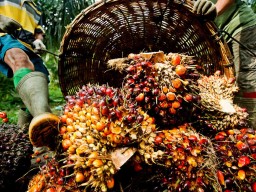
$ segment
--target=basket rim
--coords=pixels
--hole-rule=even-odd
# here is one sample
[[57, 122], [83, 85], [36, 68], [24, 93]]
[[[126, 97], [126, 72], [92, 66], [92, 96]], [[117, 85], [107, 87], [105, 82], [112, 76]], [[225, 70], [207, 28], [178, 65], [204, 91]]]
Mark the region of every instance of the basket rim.
[[[60, 65], [63, 61], [65, 58], [65, 50], [69, 42], [70, 37], [74, 27], [81, 22], [82, 18], [83, 19], [89, 14], [94, 11], [98, 9], [103, 9], [103, 13], [104, 11], [104, 7], [107, 5], [112, 6], [116, 5], [116, 3], [120, 4], [123, 2], [144, 2], [141, 0], [105, 0], [107, 1], [103, 1], [97, 2], [91, 5], [80, 12], [66, 28], [66, 31], [63, 37], [60, 45], [59, 64]], [[203, 22], [200, 22], [207, 32], [213, 37], [214, 41], [218, 43], [222, 61], [221, 66], [223, 69], [224, 73], [228, 78], [232, 77], [232, 79], [235, 75], [234, 65], [232, 60], [233, 58], [227, 44], [223, 38], [223, 37], [219, 35], [217, 27], [213, 21], [207, 20], [203, 20]], [[192, 4], [191, 0], [167, 0], [168, 3], [174, 3], [178, 5], [182, 5], [184, 7], [190, 12], [194, 14], [192, 11]], [[59, 77], [61, 73], [62, 73], [59, 67]], [[149, 2], [149, 0], [145, 0], [145, 4]], [[150, 1], [153, 2], [157, 2], [159, 1], [153, 0]]]

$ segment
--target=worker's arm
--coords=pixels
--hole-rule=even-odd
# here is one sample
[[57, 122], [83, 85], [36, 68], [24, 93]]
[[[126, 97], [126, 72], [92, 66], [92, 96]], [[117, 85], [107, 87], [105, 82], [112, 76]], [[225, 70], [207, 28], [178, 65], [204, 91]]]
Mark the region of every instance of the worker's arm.
[[216, 4], [215, 5], [217, 13], [217, 15], [221, 15], [226, 10], [234, 3], [235, 3], [235, 0], [218, 0]]
[[35, 41], [33, 43], [35, 51], [35, 52], [39, 52], [41, 50], [45, 50], [46, 48], [46, 47], [43, 42], [44, 37], [44, 33], [36, 33], [35, 36]]

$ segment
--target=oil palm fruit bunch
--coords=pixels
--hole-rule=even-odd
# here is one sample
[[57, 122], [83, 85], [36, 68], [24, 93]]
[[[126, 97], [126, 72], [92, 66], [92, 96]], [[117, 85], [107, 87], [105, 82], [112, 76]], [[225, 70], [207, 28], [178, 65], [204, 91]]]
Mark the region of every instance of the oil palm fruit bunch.
[[153, 118], [143, 111], [140, 107], [129, 104], [125, 105], [125, 101], [123, 98], [122, 90], [104, 85], [92, 85], [88, 84], [83, 86], [74, 96], [66, 96], [67, 102], [64, 108], [64, 112], [61, 118], [62, 125], [59, 130], [61, 137], [61, 150], [66, 158], [72, 163], [67, 166], [73, 167], [75, 180], [81, 186], [87, 187], [90, 186], [98, 191], [105, 191], [114, 187], [114, 175], [120, 167], [115, 164], [112, 153], [114, 150], [123, 146], [133, 145], [139, 142], [144, 136], [149, 134], [156, 129]]
[[33, 148], [30, 143], [28, 135], [27, 130], [19, 127], [19, 126], [11, 124], [1, 124], [0, 127], [0, 168], [1, 172], [0, 177], [0, 191], [14, 190], [20, 190], [12, 187], [16, 187], [20, 186], [17, 180], [23, 176], [29, 169], [31, 164], [31, 156], [33, 153]]
[[245, 109], [233, 104], [234, 94], [239, 90], [233, 78], [228, 79], [224, 76], [220, 74], [220, 71], [216, 71], [214, 75], [208, 76], [202, 76], [198, 81], [199, 94], [201, 102], [201, 112], [198, 116], [200, 122], [205, 125], [218, 131], [224, 130], [245, 126], [247, 123], [248, 114]]
[[208, 77], [200, 74], [201, 67], [196, 65], [193, 57], [176, 53], [165, 54], [161, 52], [131, 54], [126, 58], [110, 60], [108, 66], [127, 73], [123, 84], [126, 91], [125, 98], [134, 105], [138, 105], [150, 115], [156, 119], [156, 124], [163, 128], [167, 127], [181, 125], [186, 122], [193, 122], [195, 127], [199, 124], [200, 129], [204, 128], [209, 130], [208, 128], [215, 130], [223, 130], [237, 127], [238, 126], [246, 126], [248, 115], [245, 109], [239, 107], [233, 103], [234, 94], [238, 89], [233, 78], [228, 79], [217, 70], [215, 74]]
[[232, 129], [218, 132], [212, 140], [216, 153], [218, 157], [218, 169], [216, 174], [221, 185], [224, 192], [234, 191], [241, 192], [239, 191], [256, 192], [256, 131], [250, 128], [244, 128], [242, 129]]
[[156, 165], [165, 167], [166, 169], [165, 173], [162, 178], [165, 182], [164, 186], [166, 190], [175, 191], [210, 191], [214, 188], [219, 189], [221, 188], [215, 175], [217, 157], [215, 153], [210, 139], [197, 133], [190, 125], [184, 124], [177, 128], [159, 131], [152, 133], [147, 137], [146, 137], [140, 142], [138, 150], [141, 160], [150, 165], [154, 164]]
[[69, 177], [71, 172], [73, 171], [69, 169], [71, 168], [63, 168], [62, 169], [61, 164], [69, 164], [66, 162], [59, 162], [54, 158], [48, 160], [46, 164], [41, 167], [40, 166], [40, 171], [35, 175], [33, 176], [28, 185], [28, 192], [33, 192], [37, 191], [44, 192], [67, 192], [65, 191], [79, 192], [78, 186], [73, 177]]
[[192, 108], [194, 107], [193, 102], [197, 103], [197, 94], [194, 90], [195, 85], [193, 85], [196, 81], [187, 80], [188, 74], [191, 73], [195, 74], [198, 73], [191, 57], [179, 54], [170, 54], [166, 55], [162, 52], [154, 52], [152, 53], [130, 54], [126, 59], [124, 58], [119, 60], [110, 61], [109, 66], [116, 69], [121, 70], [122, 66], [127, 75], [126, 76], [123, 83], [125, 92], [124, 96], [128, 103], [139, 106], [150, 115], [156, 119], [156, 124], [162, 127], [166, 126], [183, 124], [186, 121], [190, 120]]

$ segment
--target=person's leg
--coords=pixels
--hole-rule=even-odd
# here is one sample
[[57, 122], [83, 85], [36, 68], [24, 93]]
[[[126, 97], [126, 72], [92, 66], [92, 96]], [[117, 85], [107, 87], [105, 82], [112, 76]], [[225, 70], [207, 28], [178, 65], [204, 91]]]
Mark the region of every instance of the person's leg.
[[[33, 118], [29, 126], [29, 136], [32, 144], [37, 147], [44, 146], [54, 147], [55, 136], [57, 135], [57, 125], [60, 119], [55, 115], [51, 114], [51, 110], [48, 103], [48, 72], [44, 66], [41, 58], [37, 57], [35, 64], [30, 60], [28, 54], [32, 55], [23, 45], [18, 43], [14, 39], [10, 39], [12, 43], [8, 43], [9, 47], [2, 48], [0, 56], [4, 54], [2, 61], [8, 66], [12, 73], [15, 87], [23, 102], [31, 114], [32, 114]], [[34, 71], [36, 67], [38, 71]], [[10, 47], [11, 44], [14, 47]], [[10, 72], [5, 74], [11, 74]]]
[[249, 52], [252, 51], [256, 56], [256, 25], [241, 32], [234, 37], [236, 39], [250, 50], [249, 51], [234, 41], [232, 43], [232, 50], [234, 57], [234, 61], [235, 65], [237, 82], [240, 90], [236, 96], [235, 95], [234, 103], [239, 105], [241, 107], [246, 108], [249, 114], [249, 122], [252, 127], [256, 130], [256, 57]]

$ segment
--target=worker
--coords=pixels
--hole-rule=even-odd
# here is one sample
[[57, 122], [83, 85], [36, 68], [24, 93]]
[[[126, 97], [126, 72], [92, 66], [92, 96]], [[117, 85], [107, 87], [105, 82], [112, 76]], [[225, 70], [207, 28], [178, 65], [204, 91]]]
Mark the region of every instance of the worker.
[[202, 16], [208, 19], [214, 20], [221, 33], [228, 44], [234, 58], [234, 62], [236, 75], [236, 81], [239, 88], [239, 92], [235, 95], [234, 102], [236, 104], [243, 108], [246, 108], [249, 115], [249, 125], [255, 129], [256, 129], [256, 15], [251, 8], [247, 3], [241, 0], [197, 0], [194, 4], [193, 9], [194, 13]]
[[38, 53], [41, 50], [45, 49], [45, 46], [43, 42], [44, 34], [42, 23], [41, 11], [32, 0], [0, 0], [0, 70], [7, 78], [13, 78], [14, 86], [23, 102], [26, 108], [26, 109], [19, 111], [18, 118], [18, 126], [25, 126], [27, 122], [30, 141], [36, 147], [47, 146], [51, 149], [54, 149], [56, 142], [57, 128], [60, 118], [52, 113], [48, 102], [49, 92], [48, 88], [49, 78], [49, 73], [42, 59]]

